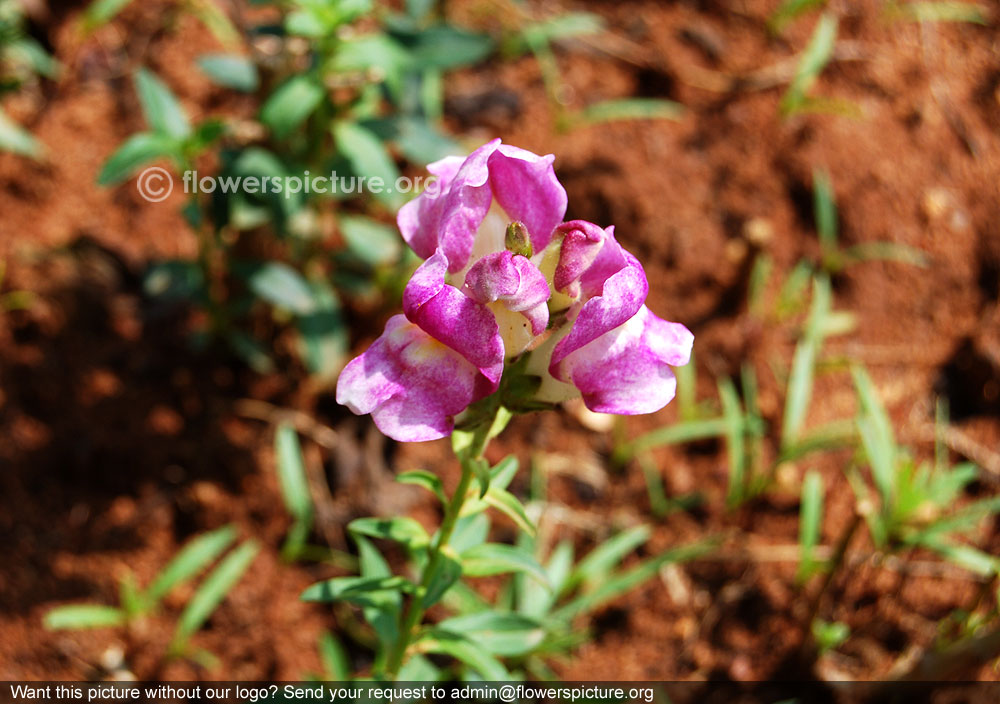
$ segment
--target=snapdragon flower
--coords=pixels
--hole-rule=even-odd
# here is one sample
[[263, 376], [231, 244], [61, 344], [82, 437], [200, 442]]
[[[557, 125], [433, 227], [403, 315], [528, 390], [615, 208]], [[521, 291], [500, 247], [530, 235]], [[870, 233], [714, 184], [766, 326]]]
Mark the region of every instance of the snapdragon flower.
[[456, 416], [474, 403], [498, 391], [503, 373], [527, 355], [518, 372], [538, 378], [532, 400], [555, 403], [579, 395], [592, 411], [620, 414], [650, 413], [664, 407], [675, 395], [676, 382], [670, 367], [688, 363], [694, 336], [682, 325], [661, 320], [644, 305], [649, 285], [640, 262], [617, 243], [613, 227], [603, 228], [585, 221], [563, 222], [568, 199], [552, 168], [553, 155], [542, 156], [493, 140], [465, 158], [449, 157], [427, 167], [438, 179], [437, 186], [401, 208], [397, 220], [404, 239], [424, 261], [414, 273], [403, 294], [404, 315], [391, 317], [382, 336], [343, 369], [337, 384], [337, 400], [358, 414], [370, 414], [381, 431], [400, 442], [443, 438], [453, 431]]

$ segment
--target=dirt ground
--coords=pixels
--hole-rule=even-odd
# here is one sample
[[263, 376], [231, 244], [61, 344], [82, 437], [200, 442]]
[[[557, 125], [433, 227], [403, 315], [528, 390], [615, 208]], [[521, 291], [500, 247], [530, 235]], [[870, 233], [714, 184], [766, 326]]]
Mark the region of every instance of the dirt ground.
[[[297, 601], [304, 586], [337, 572], [328, 565], [283, 564], [278, 553], [289, 523], [278, 495], [271, 452], [273, 408], [301, 410], [337, 432], [338, 449], [323, 448], [324, 432], [313, 430], [306, 455], [333, 492], [316, 536], [344, 549], [342, 525], [355, 516], [408, 511], [431, 523], [435, 509], [420, 495], [394, 488], [391, 473], [420, 466], [457, 478], [443, 443], [394, 446], [334, 403], [331, 393], [304, 386], [300, 371], [261, 378], [220, 352], [195, 353], [185, 344], [183, 319], [163, 314], [140, 295], [139, 273], [150, 258], [193, 254], [196, 241], [178, 213], [179, 195], [159, 205], [142, 202], [131, 185], [103, 190], [94, 184], [101, 163], [125, 137], [143, 127], [127, 72], [143, 63], [161, 74], [192, 115], [252, 116], [253, 104], [214, 88], [193, 69], [196, 56], [217, 46], [201, 26], [184, 17], [163, 27], [164, 2], [140, 3], [86, 41], [74, 29], [81, 3], [64, 3], [39, 25], [67, 75], [5, 106], [49, 147], [44, 164], [0, 154], [0, 257], [9, 263], [6, 287], [35, 291], [34, 307], [0, 316], [0, 679], [97, 677], [118, 649], [139, 679], [298, 679], [319, 668], [315, 638], [337, 622], [327, 608]], [[585, 3], [608, 21], [607, 34], [565, 46], [559, 53], [567, 109], [625, 96], [671, 98], [687, 107], [680, 121], [633, 121], [559, 131], [536, 62], [529, 57], [467, 69], [448, 82], [448, 125], [472, 147], [495, 136], [533, 151], [556, 154], [556, 171], [569, 192], [569, 217], [616, 225], [619, 239], [643, 261], [652, 284], [648, 304], [660, 316], [687, 324], [695, 334], [700, 397], [714, 397], [715, 379], [752, 363], [761, 382], [761, 404], [776, 440], [783, 381], [801, 319], [778, 324], [747, 311], [747, 287], [753, 258], [763, 250], [776, 260], [769, 296], [799, 259], [819, 251], [810, 205], [813, 167], [830, 170], [846, 244], [885, 240], [921, 249], [929, 265], [860, 262], [834, 278], [835, 306], [855, 314], [856, 330], [829, 341], [827, 359], [850, 357], [868, 365], [901, 439], [923, 457], [932, 455], [934, 399], [947, 398], [955, 421], [951, 449], [984, 467], [972, 495], [995, 494], [1000, 477], [1000, 40], [996, 11], [989, 25], [889, 22], [875, 1], [842, 3], [838, 54], [816, 85], [817, 93], [854, 102], [862, 114], [779, 117], [778, 102], [816, 15], [796, 21], [781, 39], [770, 37], [764, 24], [775, 3], [758, 0], [625, 1]], [[572, 461], [551, 463], [552, 530], [587, 548], [612, 530], [653, 520], [655, 533], [644, 555], [711, 534], [726, 538], [719, 554], [675, 569], [605, 609], [589, 623], [596, 637], [554, 669], [566, 679], [654, 679], [879, 678], [933, 642], [939, 621], [974, 597], [978, 583], [917, 554], [914, 570], [875, 564], [863, 539], [851, 544], [854, 566], [822, 602], [821, 617], [849, 624], [852, 639], [808, 670], [799, 661], [806, 596], [794, 586], [795, 559], [783, 559], [798, 537], [797, 479], [810, 467], [822, 472], [830, 495], [822, 539], [832, 544], [850, 519], [853, 500], [836, 453], [791, 468], [785, 487], [733, 513], [725, 513], [726, 459], [722, 443], [706, 442], [654, 452], [669, 496], [704, 494], [702, 506], [651, 520], [643, 475], [636, 464], [609, 471], [610, 434], [590, 432], [568, 413], [517, 419], [489, 456], [557, 454]], [[56, 604], [85, 600], [115, 603], [117, 577], [130, 570], [145, 584], [187, 538], [230, 521], [265, 545], [250, 571], [194, 641], [220, 658], [217, 669], [161, 660], [183, 593], [138, 632], [48, 633], [40, 626], [43, 613]], [[810, 424], [852, 416], [850, 375], [836, 371], [819, 376]], [[488, 28], [497, 23], [476, 0], [448, 4], [457, 18]], [[676, 420], [674, 406], [624, 423], [630, 436]], [[984, 549], [1000, 553], [997, 525], [982, 537]], [[995, 664], [965, 674], [997, 680]], [[382, 321], [357, 321], [369, 338]]]

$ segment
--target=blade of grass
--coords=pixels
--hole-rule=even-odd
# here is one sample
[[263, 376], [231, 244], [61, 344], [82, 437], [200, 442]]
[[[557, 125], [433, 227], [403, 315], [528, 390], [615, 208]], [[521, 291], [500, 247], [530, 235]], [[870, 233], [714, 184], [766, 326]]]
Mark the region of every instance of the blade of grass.
[[145, 592], [145, 599], [150, 608], [154, 606], [176, 586], [194, 576], [210, 563], [214, 561], [226, 550], [236, 537], [236, 528], [231, 524], [197, 537], [188, 543], [157, 576]]
[[781, 448], [790, 447], [798, 438], [805, 421], [811, 399], [816, 361], [823, 338], [825, 319], [830, 313], [832, 292], [829, 279], [824, 276], [817, 276], [813, 282], [813, 295], [811, 312], [803, 338], [799, 343], [794, 353], [792, 367], [789, 378], [782, 427]]
[[206, 577], [180, 615], [170, 649], [174, 654], [183, 652], [190, 637], [200, 629], [236, 584], [258, 554], [260, 547], [254, 540], [247, 540], [225, 557], [215, 569]]
[[805, 99], [807, 93], [832, 57], [838, 29], [838, 20], [834, 14], [827, 12], [820, 17], [809, 43], [802, 54], [794, 76], [781, 102], [780, 108], [783, 115], [788, 115], [797, 111]]
[[811, 471], [806, 474], [802, 487], [800, 514], [800, 538], [801, 556], [796, 579], [801, 584], [807, 580], [815, 571], [816, 567], [814, 552], [819, 541], [823, 512], [824, 490], [821, 476], [815, 471]]
[[723, 411], [723, 416], [726, 422], [726, 439], [729, 464], [729, 479], [726, 500], [727, 508], [732, 509], [741, 504], [747, 497], [746, 455], [744, 439], [744, 426], [743, 411], [734, 385], [729, 378], [718, 381], [718, 389]]

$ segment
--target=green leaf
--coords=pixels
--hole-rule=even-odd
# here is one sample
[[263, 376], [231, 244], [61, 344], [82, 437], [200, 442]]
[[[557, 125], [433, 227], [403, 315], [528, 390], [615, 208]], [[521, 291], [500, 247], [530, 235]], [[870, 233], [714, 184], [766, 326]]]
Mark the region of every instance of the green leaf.
[[495, 486], [500, 489], [506, 489], [510, 484], [519, 469], [519, 460], [513, 455], [509, 455], [499, 462], [491, 471], [490, 485]]
[[841, 622], [827, 622], [817, 619], [811, 623], [811, 633], [818, 647], [820, 654], [825, 653], [837, 647], [847, 640], [850, 635], [850, 628], [845, 624]]
[[654, 430], [641, 436], [619, 449], [616, 453], [619, 462], [630, 459], [638, 454], [661, 446], [689, 442], [722, 436], [726, 433], [727, 424], [724, 418], [712, 418], [714, 419], [695, 420], [679, 423]]
[[604, 101], [587, 106], [581, 113], [582, 120], [588, 124], [599, 124], [613, 121], [634, 120], [681, 120], [685, 109], [681, 104], [671, 100], [650, 98], [627, 98]]
[[525, 25], [519, 35], [506, 42], [504, 46], [504, 54], [515, 55], [525, 52], [535, 47], [557, 41], [600, 33], [604, 28], [604, 21], [599, 15], [583, 12], [567, 12], [556, 16]]
[[349, 251], [371, 267], [387, 265], [399, 261], [403, 250], [401, 237], [396, 229], [367, 217], [352, 215], [341, 215], [338, 220], [341, 231]]
[[105, 24], [116, 16], [123, 9], [133, 0], [94, 0], [87, 8], [84, 14], [84, 26], [87, 31], [91, 31]]
[[428, 546], [430, 538], [424, 528], [414, 519], [407, 517], [379, 518], [368, 517], [357, 519], [348, 524], [348, 530], [352, 533], [399, 542], [414, 550]]
[[797, 579], [801, 584], [815, 572], [814, 551], [819, 542], [823, 512], [824, 490], [821, 476], [815, 471], [809, 471], [803, 481], [800, 511], [800, 543], [801, 553], [800, 562], [797, 574]]
[[519, 613], [535, 618], [543, 618], [555, 604], [559, 597], [572, 588], [573, 559], [574, 555], [572, 541], [564, 540], [557, 545], [551, 554], [545, 568], [548, 581], [547, 585], [536, 580], [520, 579], [517, 608]]
[[309, 372], [323, 379], [332, 379], [343, 364], [349, 348], [348, 332], [339, 298], [331, 285], [324, 280], [318, 280], [309, 283], [313, 297], [314, 311], [298, 317], [297, 325], [301, 338], [301, 353]]
[[33, 158], [40, 158], [44, 151], [42, 144], [29, 132], [8, 117], [4, 112], [0, 109], [0, 150], [14, 153]]
[[977, 3], [942, 0], [938, 1], [893, 2], [887, 3], [886, 12], [891, 18], [919, 22], [966, 22], [984, 25], [988, 24], [984, 8]]
[[307, 315], [315, 311], [315, 302], [312, 288], [299, 272], [283, 262], [277, 261], [268, 261], [254, 267], [247, 279], [247, 284], [256, 296], [278, 307], [286, 309], [298, 315]]
[[[387, 590], [370, 592], [360, 597], [356, 595], [345, 600], [362, 605], [365, 618], [376, 633], [380, 644], [387, 647], [398, 639], [399, 633], [398, 629], [402, 604], [402, 589], [410, 589], [408, 582], [400, 591]], [[371, 541], [357, 533], [352, 535], [358, 547], [360, 574], [363, 579], [396, 580], [388, 563]]]
[[202, 54], [197, 61], [199, 68], [213, 81], [222, 86], [243, 92], [253, 92], [259, 87], [259, 79], [256, 65], [249, 58], [235, 54], [215, 53], [216, 54]]
[[527, 515], [524, 507], [516, 497], [505, 490], [492, 485], [482, 499], [485, 503], [507, 515], [522, 530], [531, 536], [535, 535], [536, 529], [533, 523]]
[[[401, 576], [386, 576], [382, 577], [340, 577], [316, 583], [305, 589], [299, 599], [308, 602], [320, 602], [325, 603], [345, 601], [361, 605], [382, 604], [386, 598], [398, 597], [399, 592], [410, 593], [414, 591], [413, 583]], [[383, 601], [377, 601], [379, 596]]]
[[355, 173], [365, 179], [363, 188], [378, 200], [395, 210], [405, 201], [403, 195], [395, 190], [397, 180], [400, 174], [384, 145], [371, 131], [354, 122], [339, 122], [334, 125], [333, 131], [338, 151], [347, 159]]
[[422, 600], [422, 606], [425, 610], [437, 603], [444, 595], [463, 575], [463, 565], [448, 546], [443, 549], [441, 561], [436, 571], [431, 577], [426, 591]]
[[415, 646], [419, 652], [443, 654], [451, 656], [471, 667], [485, 680], [494, 681], [505, 681], [509, 679], [509, 674], [502, 664], [477, 643], [461, 635], [438, 628], [427, 628], [416, 641]]
[[809, 43], [801, 56], [794, 76], [781, 102], [781, 112], [786, 115], [796, 112], [805, 99], [808, 92], [833, 55], [838, 27], [838, 18], [831, 13], [825, 13], [819, 20]]
[[172, 650], [182, 649], [191, 636], [198, 631], [237, 583], [256, 557], [260, 549], [256, 541], [247, 540], [221, 560], [219, 564], [205, 579], [198, 588], [179, 617], [172, 644]]
[[[456, 523], [449, 545], [458, 553], [462, 553], [472, 547], [485, 543], [489, 534], [490, 524], [489, 519], [481, 512], [460, 517]], [[485, 503], [480, 502], [485, 510]]]
[[113, 153], [103, 165], [97, 180], [98, 184], [104, 186], [116, 185], [128, 179], [141, 167], [161, 157], [176, 156], [179, 145], [175, 139], [160, 133], [140, 133], [131, 136]]
[[823, 275], [814, 279], [812, 305], [804, 336], [797, 346], [793, 358], [792, 368], [789, 376], [783, 420], [781, 443], [782, 448], [790, 446], [797, 441], [805, 422], [812, 395], [816, 361], [825, 333], [825, 322], [830, 313], [832, 292], [829, 279]]
[[417, 36], [416, 40], [410, 48], [414, 65], [424, 69], [433, 69], [446, 70], [474, 64], [486, 58], [493, 50], [495, 42], [487, 35], [468, 32], [449, 25], [442, 24], [430, 27]]
[[399, 670], [396, 678], [397, 682], [437, 682], [443, 679], [442, 671], [427, 658], [418, 654], [409, 657]]
[[545, 632], [541, 624], [536, 620], [520, 614], [494, 611], [484, 611], [470, 614], [457, 616], [445, 620], [436, 625], [439, 629], [463, 635], [479, 644], [485, 651], [495, 656], [514, 657], [526, 655], [536, 648], [544, 640]]
[[595, 588], [574, 599], [554, 612], [551, 616], [555, 619], [568, 622], [578, 615], [592, 611], [624, 594], [655, 576], [664, 565], [679, 563], [695, 559], [712, 551], [718, 545], [716, 540], [706, 540], [701, 542], [676, 548], [649, 559], [637, 566], [600, 582]]
[[601, 543], [583, 558], [572, 571], [568, 579], [566, 588], [570, 589], [581, 583], [599, 583], [605, 580], [626, 556], [642, 545], [649, 539], [651, 532], [649, 527], [645, 525], [640, 525], [621, 532]]
[[726, 500], [727, 508], [734, 509], [748, 497], [748, 484], [743, 411], [735, 386], [731, 380], [727, 378], [718, 382], [718, 389], [723, 411], [723, 416], [726, 422], [726, 441], [730, 472]]
[[888, 513], [895, 496], [896, 458], [896, 445], [890, 421], [867, 373], [861, 367], [853, 367], [852, 372], [860, 403], [860, 411], [857, 422], [862, 443], [871, 468], [873, 480], [882, 500], [883, 510]]
[[333, 73], [366, 72], [382, 76], [391, 95], [398, 99], [401, 89], [401, 79], [403, 71], [413, 63], [410, 53], [399, 43], [383, 33], [378, 33], [358, 37], [341, 43], [326, 67]]
[[413, 470], [399, 474], [395, 480], [401, 483], [421, 486], [434, 494], [442, 504], [446, 504], [447, 500], [441, 479], [432, 473], [426, 470]]
[[141, 67], [134, 76], [134, 83], [146, 122], [157, 133], [177, 139], [184, 139], [191, 135], [191, 127], [186, 116], [177, 99], [165, 84], [153, 72]]
[[296, 520], [306, 525], [311, 525], [314, 509], [305, 466], [298, 436], [295, 430], [290, 424], [282, 423], [275, 430], [274, 447], [279, 485], [286, 508]]
[[485, 543], [468, 549], [461, 554], [462, 574], [471, 577], [482, 577], [508, 573], [522, 573], [530, 575], [544, 585], [548, 585], [548, 577], [544, 569], [538, 563], [531, 551], [519, 546], [498, 543]]
[[813, 172], [813, 187], [815, 219], [820, 245], [824, 255], [828, 255], [836, 251], [838, 234], [837, 213], [833, 190], [829, 174], [826, 170], [816, 168]]
[[271, 129], [278, 140], [287, 137], [309, 117], [321, 103], [326, 93], [324, 87], [311, 75], [296, 75], [279, 86], [268, 98], [262, 107], [260, 113], [261, 122]]
[[821, 6], [825, 4], [827, 0], [784, 0], [777, 10], [768, 18], [768, 27], [772, 33], [777, 34], [781, 32], [791, 21], [813, 8]]
[[49, 630], [59, 630], [68, 629], [73, 630], [119, 626], [125, 624], [125, 613], [120, 609], [102, 605], [81, 604], [57, 607], [47, 612], [44, 617], [44, 627]]
[[351, 679], [351, 667], [347, 653], [338, 639], [329, 631], [324, 631], [319, 635], [318, 649], [325, 675], [327, 680], [345, 682]]
[[146, 590], [144, 598], [151, 605], [155, 605], [175, 587], [193, 577], [215, 560], [226, 550], [236, 537], [236, 528], [231, 524], [193, 538], [160, 572]]

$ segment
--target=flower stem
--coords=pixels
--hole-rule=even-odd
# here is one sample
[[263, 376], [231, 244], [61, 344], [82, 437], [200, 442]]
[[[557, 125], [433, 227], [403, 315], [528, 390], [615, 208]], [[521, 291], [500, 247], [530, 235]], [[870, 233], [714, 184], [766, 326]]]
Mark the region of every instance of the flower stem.
[[460, 454], [461, 476], [458, 485], [446, 505], [441, 525], [429, 549], [429, 556], [421, 575], [421, 580], [402, 617], [398, 638], [388, 656], [385, 667], [386, 678], [394, 679], [397, 675], [414, 634], [422, 619], [426, 609], [423, 604], [424, 598], [441, 566], [444, 548], [448, 545], [466, 498], [475, 473], [474, 464], [481, 459], [489, 440], [489, 430], [492, 424], [492, 420], [476, 430], [473, 446]]

